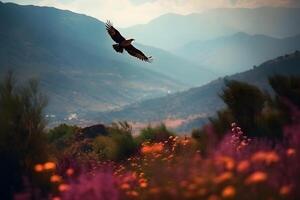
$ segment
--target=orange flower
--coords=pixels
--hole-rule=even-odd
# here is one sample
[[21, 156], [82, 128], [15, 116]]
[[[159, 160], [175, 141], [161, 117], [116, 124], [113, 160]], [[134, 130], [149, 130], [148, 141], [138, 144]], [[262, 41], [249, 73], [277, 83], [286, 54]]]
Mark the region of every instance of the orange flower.
[[56, 182], [60, 182], [62, 180], [60, 176], [56, 175], [52, 175], [50, 178], [50, 182], [55, 183]]
[[156, 153], [160, 153], [163, 149], [163, 144], [161, 143], [157, 143], [150, 145], [146, 145], [142, 147], [141, 151], [143, 154]]
[[121, 185], [121, 189], [125, 190], [130, 189], [130, 185], [128, 183], [124, 183]]
[[146, 182], [141, 182], [140, 185], [141, 188], [146, 188], [148, 185], [148, 183]]
[[186, 187], [188, 184], [189, 183], [185, 180], [183, 180], [179, 183], [181, 187]]
[[66, 173], [68, 176], [72, 176], [74, 173], [74, 169], [70, 168], [66, 170]]
[[220, 198], [216, 195], [210, 195], [208, 198], [208, 200], [219, 200]]
[[156, 187], [152, 188], [148, 191], [152, 194], [156, 194], [160, 192], [160, 189]]
[[290, 156], [288, 157], [293, 156], [296, 154], [296, 150], [292, 148], [288, 148], [286, 151], [287, 156]]
[[191, 184], [187, 185], [187, 187], [188, 190], [193, 190], [197, 189], [197, 185], [195, 184]]
[[201, 196], [203, 196], [207, 194], [207, 189], [205, 188], [201, 188], [200, 190], [199, 188], [198, 194]]
[[130, 196], [137, 197], [139, 195], [138, 192], [137, 192], [133, 190], [134, 191], [129, 191], [126, 193]]
[[44, 168], [42, 164], [36, 164], [34, 168], [34, 169], [36, 172], [40, 172], [44, 170]]
[[232, 178], [232, 176], [233, 176], [231, 172], [225, 172], [220, 175], [216, 177], [215, 177], [213, 181], [217, 184], [221, 183], [228, 180]]
[[57, 196], [55, 197], [53, 197], [52, 200], [61, 200], [61, 198]]
[[58, 188], [59, 191], [62, 192], [68, 191], [70, 188], [71, 187], [67, 184], [60, 184]]
[[147, 179], [143, 178], [139, 179], [139, 184], [141, 188], [146, 188], [148, 186]]
[[53, 170], [57, 167], [56, 166], [54, 162], [46, 162], [44, 165], [44, 169], [47, 170]]
[[235, 196], [236, 192], [235, 188], [232, 186], [228, 186], [224, 188], [222, 192], [222, 196], [225, 198], [231, 198]]
[[267, 174], [265, 172], [259, 171], [257, 171], [253, 173], [249, 176], [248, 177], [245, 182], [245, 184], [250, 185], [250, 184], [254, 184], [258, 183], [263, 182], [267, 179]]
[[195, 177], [194, 180], [195, 183], [200, 185], [204, 183], [205, 181], [206, 180], [202, 177], [198, 176], [199, 177]]
[[226, 169], [228, 170], [232, 170], [234, 168], [235, 164], [234, 160], [230, 157], [228, 156], [220, 156], [216, 158], [216, 164], [224, 164]]
[[281, 194], [279, 195], [285, 196], [289, 194], [290, 194], [292, 188], [291, 185], [286, 185], [281, 187], [279, 193]]
[[237, 171], [240, 172], [244, 172], [248, 169], [250, 165], [249, 161], [245, 160], [242, 161], [241, 160], [237, 166]]
[[252, 161], [255, 162], [264, 162], [268, 164], [274, 163], [278, 162], [280, 158], [279, 157], [277, 153], [273, 151], [259, 151], [254, 154], [253, 155], [251, 158]]

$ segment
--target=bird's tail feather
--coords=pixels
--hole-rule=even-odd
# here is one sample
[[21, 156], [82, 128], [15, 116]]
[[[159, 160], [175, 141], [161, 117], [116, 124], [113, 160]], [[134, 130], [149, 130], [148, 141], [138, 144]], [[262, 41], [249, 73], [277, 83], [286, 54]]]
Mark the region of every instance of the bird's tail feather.
[[124, 49], [118, 44], [114, 44], [113, 46], [114, 50], [120, 53], [124, 53], [123, 52]]

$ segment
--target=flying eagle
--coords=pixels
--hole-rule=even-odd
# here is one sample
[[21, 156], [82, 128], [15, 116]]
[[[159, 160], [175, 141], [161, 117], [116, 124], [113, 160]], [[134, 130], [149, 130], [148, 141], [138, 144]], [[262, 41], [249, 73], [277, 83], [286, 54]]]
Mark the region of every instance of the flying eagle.
[[135, 39], [130, 39], [126, 40], [120, 33], [120, 32], [113, 27], [110, 21], [107, 21], [106, 25], [106, 29], [111, 37], [117, 44], [112, 45], [115, 51], [120, 52], [118, 53], [123, 53], [124, 48], [130, 55], [147, 62], [151, 62], [152, 60], [152, 56], [148, 57], [141, 51], [136, 48], [131, 44], [134, 40]]

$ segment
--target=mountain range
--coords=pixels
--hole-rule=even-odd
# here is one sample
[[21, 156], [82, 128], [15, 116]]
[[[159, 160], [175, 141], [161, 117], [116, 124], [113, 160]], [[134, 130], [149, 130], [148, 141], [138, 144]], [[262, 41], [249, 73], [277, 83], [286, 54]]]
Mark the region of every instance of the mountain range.
[[129, 35], [133, 35], [144, 44], [161, 48], [172, 51], [179, 48], [188, 43], [201, 40], [202, 41], [216, 39], [216, 38], [231, 35], [238, 32], [242, 32], [253, 35], [258, 34], [281, 38], [293, 36], [300, 33], [300, 8], [264, 7], [260, 8], [222, 8], [205, 11], [201, 13], [197, 13], [186, 15], [182, 15], [169, 13], [156, 18], [146, 24], [137, 25], [123, 29], [125, 34]]
[[[103, 22], [88, 16], [48, 7], [22, 6], [16, 4], [0, 2], [0, 74], [2, 78], [7, 70], [13, 70], [21, 81], [33, 77], [37, 78], [41, 84], [42, 90], [46, 92], [49, 97], [49, 105], [46, 112], [62, 120], [72, 113], [79, 114], [94, 111], [105, 111], [123, 106], [144, 99], [157, 97], [187, 88], [191, 85], [200, 85], [211, 80], [215, 75], [209, 71], [163, 50], [146, 46], [136, 45], [142, 48], [147, 55], [153, 52], [155, 62], [151, 64], [139, 61], [125, 54], [117, 54], [112, 47], [113, 42], [107, 33]], [[191, 79], [185, 78], [192, 74]]]
[[112, 121], [124, 120], [146, 124], [160, 121], [173, 122], [171, 121], [177, 122], [181, 126], [186, 126], [190, 130], [191, 128], [200, 127], [203, 123], [207, 121], [208, 117], [212, 117], [219, 110], [225, 107], [219, 95], [224, 87], [224, 80], [236, 80], [246, 82], [257, 86], [262, 89], [267, 91], [272, 94], [273, 91], [268, 83], [268, 77], [278, 74], [283, 75], [300, 75], [300, 51], [296, 51], [292, 54], [278, 57], [263, 63], [260, 65], [250, 70], [221, 78], [215, 80], [203, 86], [189, 89], [189, 90], [169, 95], [164, 97], [147, 100], [133, 104], [117, 111], [99, 114], [98, 112], [94, 117], [107, 122]]
[[121, 29], [121, 33], [128, 38], [135, 38], [138, 43], [133, 43], [136, 47], [142, 50], [146, 55], [155, 57], [153, 63], [146, 63], [129, 56], [127, 53], [121, 54], [116, 53], [112, 47], [113, 42], [106, 32], [104, 23], [92, 17], [50, 7], [22, 6], [16, 4], [0, 2], [0, 79], [4, 76], [5, 72], [12, 69], [21, 83], [31, 77], [37, 78], [40, 82], [41, 89], [49, 96], [49, 105], [46, 111], [47, 116], [52, 123], [71, 122], [84, 124], [97, 121], [110, 122], [116, 120], [129, 120], [143, 123], [167, 120], [171, 123], [184, 125], [193, 122], [193, 126], [210, 116], [223, 105], [218, 96], [223, 84], [224, 74], [236, 74], [225, 78], [241, 80], [254, 83], [263, 88], [269, 89], [266, 80], [268, 76], [274, 73], [289, 74], [298, 73], [299, 55], [284, 56], [258, 66], [263, 61], [292, 52], [300, 48], [299, 42], [300, 24], [300, 9], [284, 8], [226, 9], [218, 9], [185, 16], [174, 14], [169, 14], [159, 17], [144, 25], [139, 25], [129, 28]]
[[186, 58], [196, 63], [201, 63], [202, 65], [209, 66], [211, 70], [217, 72], [222, 76], [244, 71], [267, 60], [286, 54], [289, 54], [300, 48], [300, 34], [292, 37], [279, 39], [264, 35], [251, 35], [240, 32], [229, 36], [226, 36], [211, 40], [203, 41], [194, 41], [185, 45], [177, 50], [177, 54]]

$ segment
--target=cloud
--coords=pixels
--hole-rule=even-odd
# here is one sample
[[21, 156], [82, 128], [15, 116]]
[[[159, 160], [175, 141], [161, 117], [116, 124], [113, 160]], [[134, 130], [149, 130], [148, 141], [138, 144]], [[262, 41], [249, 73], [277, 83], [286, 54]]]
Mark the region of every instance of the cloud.
[[209, 9], [225, 7], [242, 7], [251, 8], [265, 6], [282, 6], [289, 7], [300, 6], [300, 0], [9, 0], [21, 4], [33, 4], [43, 6], [51, 6], [63, 9], [71, 10], [75, 12], [82, 13], [95, 17], [103, 21], [108, 19], [114, 22], [116, 26], [123, 27], [141, 23], [145, 23], [158, 16], [163, 14], [173, 12], [171, 13], [187, 14], [195, 12], [201, 12]]

